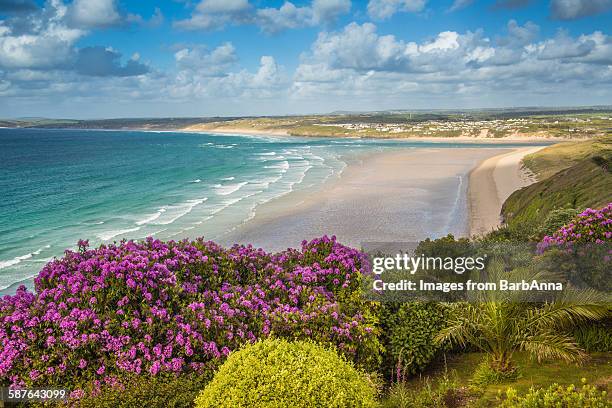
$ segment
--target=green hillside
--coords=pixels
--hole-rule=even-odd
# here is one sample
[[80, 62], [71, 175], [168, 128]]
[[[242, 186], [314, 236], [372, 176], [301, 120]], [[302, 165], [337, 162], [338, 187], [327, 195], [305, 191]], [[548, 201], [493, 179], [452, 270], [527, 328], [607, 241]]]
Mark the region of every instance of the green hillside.
[[529, 155], [524, 158], [524, 165], [537, 175], [538, 180], [543, 180], [588, 158], [595, 156], [608, 156], [612, 154], [612, 136], [609, 136], [585, 141], [575, 141], [556, 144]]
[[559, 144], [542, 150], [526, 159], [525, 165], [535, 173], [541, 180], [512, 194], [503, 205], [502, 214], [510, 229], [520, 229], [527, 225], [531, 225], [529, 233], [533, 233], [542, 223], [552, 210], [566, 208], [583, 209], [589, 207], [595, 208], [603, 206], [612, 200], [612, 141], [600, 139], [595, 141]]

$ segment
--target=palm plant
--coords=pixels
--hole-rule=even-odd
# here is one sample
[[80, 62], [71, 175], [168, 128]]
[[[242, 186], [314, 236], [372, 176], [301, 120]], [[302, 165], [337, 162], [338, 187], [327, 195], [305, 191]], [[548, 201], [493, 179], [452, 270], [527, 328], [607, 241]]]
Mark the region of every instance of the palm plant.
[[[547, 359], [560, 359], [571, 362], [579, 362], [585, 358], [586, 354], [576, 343], [570, 333], [570, 329], [586, 322], [602, 319], [610, 315], [609, 305], [601, 295], [594, 291], [564, 291], [552, 301], [537, 303], [520, 297], [530, 294], [522, 293], [504, 293], [500, 292], [480, 293], [478, 299], [472, 299], [472, 303], [456, 303], [452, 305], [447, 327], [440, 332], [435, 339], [438, 343], [449, 342], [463, 346], [469, 345], [488, 354], [490, 367], [497, 372], [509, 372], [515, 369], [512, 359], [514, 352], [525, 351], [538, 360]], [[527, 269], [518, 269], [509, 274], [518, 281], [526, 278], [544, 280], [543, 272], [537, 272]], [[500, 277], [502, 270], [494, 265], [489, 277]], [[507, 271], [504, 279], [509, 279]]]

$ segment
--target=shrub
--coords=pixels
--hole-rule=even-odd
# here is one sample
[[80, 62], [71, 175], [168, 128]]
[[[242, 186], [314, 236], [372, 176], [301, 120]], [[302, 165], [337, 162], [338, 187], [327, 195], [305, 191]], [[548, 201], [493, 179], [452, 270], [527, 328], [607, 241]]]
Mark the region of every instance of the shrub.
[[579, 213], [576, 209], [567, 208], [569, 209], [564, 208], [562, 209], [552, 210], [547, 216], [540, 228], [539, 235], [542, 236], [551, 235], [564, 226], [569, 224]]
[[491, 365], [490, 361], [486, 360], [478, 365], [470, 381], [472, 385], [479, 386], [485, 386], [491, 384], [498, 384], [506, 382], [510, 382], [520, 378], [520, 370], [516, 367], [512, 367], [512, 369], [505, 371], [496, 370]]
[[610, 244], [612, 237], [612, 202], [606, 206], [596, 210], [589, 208], [579, 214], [573, 220], [550, 235], [545, 236], [538, 245], [538, 250], [543, 256], [543, 261], [549, 264], [548, 269], [562, 272], [573, 285], [580, 288], [587, 287], [596, 289], [605, 292], [612, 290], [612, 284], [609, 278], [609, 272], [612, 267], [611, 257], [612, 251]]
[[390, 388], [386, 397], [382, 403], [382, 408], [447, 408], [463, 406], [463, 402], [468, 396], [467, 389], [459, 386], [457, 381], [456, 376], [450, 377], [446, 373], [434, 384], [427, 378], [421, 388], [412, 388], [403, 382], [394, 383]]
[[587, 384], [584, 378], [581, 389], [573, 385], [565, 387], [555, 384], [547, 388], [541, 389], [537, 389], [531, 388], [529, 392], [523, 396], [519, 396], [517, 392], [512, 388], [508, 388], [504, 394], [497, 397], [501, 401], [500, 408], [606, 408], [610, 406], [607, 400], [607, 395], [606, 391], [600, 391], [595, 387]]
[[132, 375], [122, 379], [121, 384], [113, 385], [106, 385], [76, 401], [70, 403], [71, 408], [191, 408], [196, 397], [209, 380], [208, 376], [202, 376], [194, 374], [183, 374], [179, 375], [169, 374], [163, 374], [158, 376], [144, 376]]
[[273, 407], [277, 408], [310, 407], [376, 407], [375, 388], [365, 375], [354, 368], [352, 364], [332, 350], [324, 348], [313, 343], [301, 341], [291, 342], [280, 339], [267, 339], [245, 347], [239, 351], [231, 354], [196, 400], [196, 408], [219, 407]]
[[301, 249], [272, 254], [247, 246], [235, 246], [229, 249], [202, 240], [165, 243], [151, 238], [141, 242], [124, 242], [88, 250], [86, 242], [80, 242], [79, 252], [67, 251], [65, 256], [46, 265], [35, 280], [36, 293], [30, 293], [22, 286], [14, 296], [5, 296], [0, 303], [0, 385], [69, 387], [78, 395], [91, 384], [115, 384], [128, 374], [155, 376], [161, 373], [212, 373], [231, 351], [246, 343], [270, 336], [304, 338], [335, 345], [345, 356], [363, 365], [376, 363], [379, 350], [372, 305], [360, 297], [362, 253], [341, 245], [333, 238], [324, 237], [303, 244]]
[[590, 243], [603, 244], [612, 238], [612, 203], [611, 203], [600, 209], [594, 209], [588, 208], [576, 216], [573, 220], [556, 231], [550, 236], [545, 236], [540, 244], [541, 251], [551, 246], [562, 246], [566, 244], [581, 244]]
[[592, 325], [580, 327], [573, 331], [573, 336], [579, 345], [586, 351], [590, 353], [595, 352], [612, 352], [612, 320], [609, 319], [604, 321], [592, 324]]
[[445, 308], [442, 304], [436, 303], [408, 302], [410, 303], [393, 303], [385, 304], [381, 319], [382, 339], [385, 350], [384, 359], [385, 371], [393, 380], [400, 381], [405, 377], [421, 371], [431, 363], [443, 348], [433, 340], [444, 326], [445, 322]]

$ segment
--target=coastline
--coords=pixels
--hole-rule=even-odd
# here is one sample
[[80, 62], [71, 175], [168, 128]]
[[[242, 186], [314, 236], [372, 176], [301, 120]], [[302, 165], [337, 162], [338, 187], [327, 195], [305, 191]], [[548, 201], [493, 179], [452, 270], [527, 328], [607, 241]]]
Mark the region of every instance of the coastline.
[[544, 148], [543, 146], [517, 148], [512, 151], [491, 157], [483, 161], [470, 172], [468, 194], [470, 226], [470, 235], [483, 235], [502, 225], [501, 212], [503, 203], [513, 192], [531, 184], [537, 180], [522, 166], [522, 161], [525, 156]]
[[331, 180], [314, 190], [291, 193], [259, 207], [253, 218], [221, 237], [219, 241], [223, 246], [235, 243], [249, 244], [272, 251], [299, 246], [301, 241], [323, 235], [336, 235], [339, 241], [350, 246], [360, 247], [363, 242], [414, 242], [430, 237], [440, 237], [451, 233], [457, 236], [469, 236], [471, 232], [470, 208], [468, 191], [469, 176], [473, 169], [486, 160], [508, 153], [509, 147], [485, 147], [403, 149], [367, 155], [350, 163], [336, 180]]
[[[536, 135], [513, 135], [495, 138], [491, 137], [471, 136], [440, 137], [424, 136], [394, 137], [380, 137], [369, 135], [364, 136], [342, 135], [336, 135], [332, 136], [324, 135], [306, 135], [292, 134], [286, 129], [268, 128], [270, 129], [258, 129], [239, 127], [222, 127], [202, 125], [193, 125], [174, 131], [190, 133], [202, 133], [222, 135], [233, 135], [237, 134], [255, 136], [284, 137], [320, 138], [359, 139], [368, 139], [398, 141], [416, 141], [450, 143], [489, 143], [494, 144], [501, 143], [528, 144], [541, 142], [556, 143], [561, 142], [586, 140], [585, 138], [571, 137], [573, 138]], [[151, 129], [140, 129], [143, 131]]]

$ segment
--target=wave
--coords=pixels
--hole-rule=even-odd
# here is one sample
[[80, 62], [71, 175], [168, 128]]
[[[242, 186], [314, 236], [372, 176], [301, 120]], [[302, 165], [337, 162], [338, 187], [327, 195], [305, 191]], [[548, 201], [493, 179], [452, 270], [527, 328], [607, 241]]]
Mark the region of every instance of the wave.
[[275, 183], [281, 180], [284, 177], [281, 175], [274, 177], [269, 177], [260, 181], [256, 182], [252, 182], [251, 185], [262, 188], [267, 189], [270, 185]]
[[19, 264], [20, 263], [25, 260], [29, 259], [36, 255], [38, 255], [45, 249], [50, 248], [51, 245], [44, 245], [46, 246], [40, 248], [37, 250], [27, 254], [18, 256], [13, 258], [14, 259], [4, 261], [0, 261], [0, 269], [2, 269]]
[[224, 196], [227, 195], [231, 194], [241, 189], [244, 185], [248, 184], [248, 182], [242, 182], [240, 183], [224, 185], [215, 185], [216, 194]]
[[[201, 204], [207, 200], [206, 196], [205, 198], [188, 200], [185, 203], [177, 205], [164, 207], [169, 211], [169, 214], [173, 215], [169, 219], [161, 221], [156, 221], [153, 225], [166, 225], [171, 224], [180, 218], [188, 214], [197, 206]], [[176, 210], [177, 212], [175, 213], [171, 210]]]
[[262, 156], [275, 156], [276, 154], [276, 152], [272, 151], [273, 152], [269, 152], [257, 153], [257, 155]]
[[106, 241], [117, 236], [125, 234], [130, 232], [134, 232], [140, 230], [140, 227], [137, 227], [133, 228], [118, 230], [113, 230], [104, 232], [97, 235], [101, 240]]
[[136, 222], [135, 224], [137, 225], [141, 225], [149, 223], [157, 219], [165, 212], [166, 212], [166, 208], [162, 206], [157, 212], [153, 214], [148, 216], [148, 217]]
[[221, 179], [223, 181], [230, 181], [235, 179], [235, 177], [231, 176], [230, 177], [226, 177]]
[[191, 183], [199, 183], [203, 180], [199, 179], [194, 179], [196, 180], [192, 180]]
[[283, 171], [281, 172], [284, 172], [288, 170], [290, 166], [288, 161], [284, 161], [278, 164], [272, 165], [264, 166], [264, 168], [269, 169], [279, 169]]

